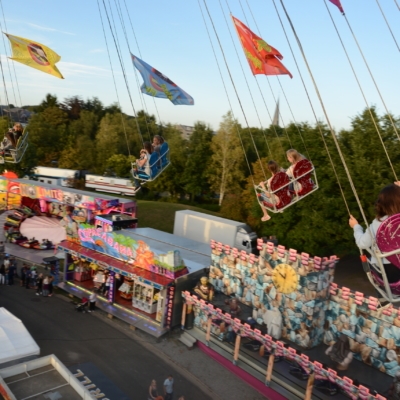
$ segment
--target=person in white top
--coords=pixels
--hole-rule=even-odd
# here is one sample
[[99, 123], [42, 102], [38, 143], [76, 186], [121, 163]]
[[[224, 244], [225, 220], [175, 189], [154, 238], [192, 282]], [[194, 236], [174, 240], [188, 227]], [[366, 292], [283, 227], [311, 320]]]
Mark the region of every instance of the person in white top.
[[[383, 188], [380, 192], [377, 200], [375, 204], [375, 218], [365, 233], [362, 227], [355, 218], [351, 215], [349, 219], [349, 225], [354, 231], [354, 235], [357, 246], [362, 249], [366, 249], [371, 247], [379, 227], [384, 220], [393, 215], [400, 213], [400, 180]], [[394, 283], [400, 281], [400, 269], [384, 258], [382, 260], [389, 283]], [[372, 256], [370, 262], [375, 265], [377, 262], [376, 258]], [[371, 236], [372, 233], [373, 239]]]
[[90, 305], [89, 303], [89, 308], [88, 312], [93, 312], [95, 311], [95, 307], [97, 299], [97, 295], [95, 291], [93, 291], [90, 295], [89, 299]]
[[172, 400], [173, 398], [173, 390], [174, 380], [172, 376], [170, 374], [164, 382], [164, 400]]

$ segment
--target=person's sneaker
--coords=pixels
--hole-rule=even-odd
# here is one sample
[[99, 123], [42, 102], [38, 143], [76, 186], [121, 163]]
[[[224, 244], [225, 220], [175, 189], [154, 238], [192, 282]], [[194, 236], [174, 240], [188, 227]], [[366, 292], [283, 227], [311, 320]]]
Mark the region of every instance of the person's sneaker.
[[93, 311], [89, 310], [88, 310], [89, 313]]
[[39, 296], [39, 293], [37, 293], [35, 294]]
[[141, 188], [141, 186], [139, 186], [134, 189], [134, 194], [136, 194]]

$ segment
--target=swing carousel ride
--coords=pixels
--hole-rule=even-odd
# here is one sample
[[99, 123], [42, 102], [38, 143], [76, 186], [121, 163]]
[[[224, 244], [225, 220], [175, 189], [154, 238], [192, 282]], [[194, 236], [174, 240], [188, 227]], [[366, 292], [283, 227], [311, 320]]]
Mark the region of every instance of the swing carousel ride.
[[[319, 257], [259, 240], [259, 255], [248, 254], [220, 243], [211, 242], [211, 264], [208, 278], [201, 280], [208, 294], [202, 299], [201, 284], [195, 291], [182, 293], [184, 301], [182, 328], [190, 329], [194, 327], [205, 334], [200, 338], [210, 347], [218, 346], [218, 341], [228, 343], [228, 358], [233, 356], [233, 365], [238, 366], [249, 358], [259, 365], [258, 372], [265, 370], [265, 383], [278, 392], [283, 386], [286, 398], [324, 398], [334, 395], [338, 398], [367, 399], [384, 399], [391, 379], [400, 373], [400, 311], [395, 305], [400, 302], [400, 279], [394, 282], [387, 275], [388, 263], [400, 270], [400, 214], [395, 213], [379, 222], [376, 230], [370, 226], [352, 178], [351, 169], [342, 152], [315, 74], [308, 60], [308, 56], [284, 0], [272, 0], [272, 4], [295, 62], [296, 74], [289, 71], [283, 63], [283, 55], [260, 36], [252, 8], [246, 0], [247, 8], [239, 0], [240, 6], [233, 11], [242, 15], [233, 15], [230, 2], [219, 2], [242, 73], [262, 131], [265, 132], [248, 83], [252, 74], [260, 95], [270, 116], [263, 94], [265, 90], [260, 84], [261, 78], [267, 80], [277, 111], [278, 121], [283, 119], [278, 107], [279, 99], [269, 82], [269, 76], [275, 76], [293, 118], [289, 101], [291, 79], [300, 79], [321, 137], [321, 143], [312, 145], [321, 147], [326, 154], [353, 227], [360, 224], [353, 218], [339, 178], [327, 137], [318, 118], [314, 98], [321, 108], [328, 131], [365, 225], [368, 240], [359, 244], [364, 271], [377, 293], [376, 298], [338, 285], [333, 281], [337, 256]], [[254, 139], [250, 134], [262, 178], [256, 177], [246, 152], [241, 131], [237, 131], [249, 172], [255, 199], [264, 211], [263, 222], [270, 218], [267, 211], [274, 213], [276, 218], [289, 207], [296, 207], [297, 202], [306, 202], [319, 188], [317, 177], [318, 165], [314, 166], [307, 151], [306, 138], [297, 130], [305, 149], [293, 150], [284, 149], [282, 143], [292, 143], [284, 127], [283, 134], [278, 134], [276, 118], [271, 119], [271, 130], [276, 136], [274, 153], [265, 134], [267, 154], [260, 154]], [[137, 115], [123, 64], [115, 19], [120, 22], [138, 85], [138, 95], [145, 105], [145, 95], [169, 100], [175, 105], [194, 105], [194, 99], [167, 77], [132, 53], [125, 23], [130, 18], [129, 9], [117, 0], [114, 5], [97, 2], [100, 19], [114, 77], [106, 31], [114, 44], [134, 115]], [[348, 51], [350, 44], [343, 40], [343, 30], [348, 29], [388, 116], [388, 125], [399, 140], [399, 122], [391, 115], [352, 27], [351, 20], [345, 13], [345, 2], [338, 0], [319, 0], [325, 6], [387, 158], [391, 171], [391, 182], [398, 182], [398, 177], [384, 140]], [[210, 1], [198, 0], [199, 9], [226, 95], [228, 107], [234, 118], [241, 118], [250, 133], [249, 108], [243, 101], [226, 56], [225, 45], [221, 39], [221, 28], [214, 23], [215, 3], [211, 9]], [[62, 78], [55, 64], [61, 57], [41, 43], [7, 34], [12, 46], [13, 55], [11, 59]], [[143, 163], [132, 164], [133, 178], [141, 182], [154, 180], [169, 166], [169, 148], [160, 146], [161, 151]], [[345, 373], [340, 372], [343, 359], [337, 356], [335, 368], [325, 355], [336, 351], [336, 342], [341, 343], [355, 359]], [[20, 162], [28, 144], [28, 133], [24, 131], [21, 141], [9, 155], [3, 157], [3, 162]], [[289, 169], [266, 167], [267, 156], [270, 160], [290, 161]], [[378, 0], [376, 0], [397, 48], [398, 44]], [[285, 93], [281, 81], [288, 80], [289, 93]], [[138, 130], [143, 146], [145, 141], [138, 124]], [[137, 71], [144, 82], [140, 87]], [[298, 66], [304, 62], [305, 72]], [[233, 98], [239, 106], [233, 108]], [[299, 56], [294, 54], [295, 45]], [[396, 0], [397, 12], [400, 8]]]

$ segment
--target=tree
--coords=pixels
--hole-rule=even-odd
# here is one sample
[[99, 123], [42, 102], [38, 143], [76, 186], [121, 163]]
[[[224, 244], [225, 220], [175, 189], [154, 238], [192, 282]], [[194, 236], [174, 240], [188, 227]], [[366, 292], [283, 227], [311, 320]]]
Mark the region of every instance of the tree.
[[67, 134], [68, 115], [57, 107], [48, 107], [43, 112], [33, 115], [30, 120], [28, 128], [29, 134], [29, 140], [28, 155], [32, 156], [31, 161], [35, 160], [36, 165], [51, 166], [53, 160], [58, 160], [61, 152], [66, 144], [68, 139]]
[[36, 110], [33, 111], [38, 112], [44, 111], [46, 108], [55, 107], [59, 107], [59, 103], [56, 95], [52, 95], [48, 93], [45, 98], [41, 103]]
[[213, 132], [209, 126], [201, 122], [197, 122], [194, 127], [194, 130], [190, 138], [188, 149], [182, 149], [181, 151], [185, 152], [187, 156], [187, 160], [185, 168], [183, 180], [185, 183], [185, 189], [187, 193], [191, 193], [192, 201], [196, 195], [201, 195], [209, 192], [210, 188], [207, 179], [207, 175], [206, 171], [212, 156], [211, 147], [211, 141], [213, 136]]
[[126, 177], [130, 176], [130, 171], [132, 167], [132, 163], [136, 159], [132, 156], [128, 156], [121, 154], [114, 154], [106, 160], [105, 165], [105, 171], [113, 171], [117, 177]]
[[230, 111], [223, 118], [223, 120], [217, 133], [212, 139], [211, 147], [212, 153], [211, 161], [207, 169], [208, 179], [212, 190], [219, 194], [219, 205], [221, 205], [226, 193], [236, 193], [240, 191], [240, 185], [244, 178], [243, 167], [244, 153], [238, 135], [239, 126], [232, 116]]

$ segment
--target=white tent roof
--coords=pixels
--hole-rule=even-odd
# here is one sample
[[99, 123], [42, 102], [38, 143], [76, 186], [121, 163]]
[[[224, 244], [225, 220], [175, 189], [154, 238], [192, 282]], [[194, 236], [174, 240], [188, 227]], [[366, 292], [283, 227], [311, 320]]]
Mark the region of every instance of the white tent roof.
[[40, 348], [29, 333], [20, 319], [17, 318], [3, 307], [1, 307], [0, 310], [0, 364], [20, 359], [28, 356], [40, 354]]
[[55, 244], [60, 242], [66, 239], [66, 230], [61, 221], [60, 222], [57, 218], [53, 218], [41, 216], [34, 216], [33, 218], [28, 218], [22, 222], [19, 229], [22, 235], [26, 236], [29, 239], [34, 238], [40, 242], [44, 239], [51, 240]]

